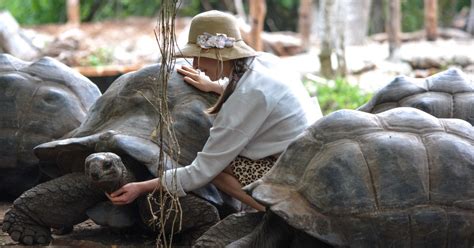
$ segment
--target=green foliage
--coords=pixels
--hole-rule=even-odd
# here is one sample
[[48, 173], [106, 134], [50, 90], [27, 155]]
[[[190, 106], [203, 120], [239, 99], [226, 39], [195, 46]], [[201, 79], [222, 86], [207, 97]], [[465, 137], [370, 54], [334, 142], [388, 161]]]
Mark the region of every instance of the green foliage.
[[453, 19], [456, 14], [464, 8], [465, 8], [469, 9], [471, 0], [439, 0], [438, 2], [438, 6], [439, 22], [441, 26], [450, 26]]
[[[154, 16], [158, 13], [162, 0], [81, 0], [81, 21], [98, 21], [113, 18], [124, 18], [130, 16]], [[29, 25], [49, 23], [64, 23], [67, 19], [66, 0], [0, 0], [0, 10], [5, 9], [9, 10], [16, 19], [22, 25]], [[267, 31], [290, 30], [296, 31], [298, 19], [298, 9], [300, 2], [299, 0], [266, 0], [267, 8], [267, 15], [265, 21], [265, 28]], [[423, 28], [424, 22], [424, 0], [401, 0], [402, 22], [402, 31], [407, 32], [418, 30]], [[470, 4], [470, 0], [438, 0], [439, 20], [440, 26], [449, 26], [455, 14], [459, 12], [462, 8], [469, 8]], [[205, 10], [203, 1], [197, 0], [180, 0], [181, 5], [179, 11], [179, 16], [193, 16]], [[219, 10], [232, 11], [231, 1], [213, 0], [207, 0], [208, 7]], [[244, 1], [246, 10], [248, 13], [248, 1]], [[386, 4], [390, 0], [381, 0]], [[380, 9], [375, 11], [384, 11]]]
[[[118, 19], [130, 16], [154, 16], [158, 13], [162, 0], [80, 0], [81, 21], [100, 21], [113, 18]], [[0, 0], [0, 10], [4, 9], [9, 10], [18, 22], [22, 25], [31, 25], [49, 23], [63, 23], [67, 21], [66, 0]], [[265, 23], [266, 30], [296, 30], [297, 20], [297, 9], [299, 5], [299, 1], [291, 0], [267, 0], [267, 15]], [[205, 10], [204, 5], [200, 0], [180, 0], [179, 16], [193, 16]], [[229, 6], [225, 4], [223, 0], [208, 0], [209, 6], [214, 9], [228, 11]], [[244, 1], [245, 8], [248, 14], [248, 2]]]
[[9, 10], [18, 22], [23, 25], [29, 25], [45, 23], [56, 23], [65, 22], [66, 16], [65, 1], [63, 0], [0, 0], [0, 10]]
[[324, 115], [326, 115], [337, 110], [342, 109], [355, 109], [360, 106], [369, 101], [373, 94], [363, 92], [357, 85], [353, 85], [349, 84], [346, 80], [342, 78], [337, 78], [339, 79], [327, 81], [323, 80], [317, 81], [308, 79], [304, 80], [304, 84], [311, 96], [317, 96], [321, 109]]
[[110, 0], [106, 1], [94, 0], [81, 0], [81, 19], [87, 21], [99, 21], [112, 18], [117, 19], [124, 18], [130, 16], [153, 16], [157, 14], [161, 5], [161, 0], [142, 0], [138, 1], [134, 0]]
[[[266, 8], [267, 8], [264, 26], [264, 30], [271, 31], [287, 30], [296, 31], [298, 20], [298, 9], [300, 1], [298, 0], [266, 0]], [[181, 16], [193, 16], [201, 12], [206, 10], [200, 0], [184, 0], [179, 12]], [[217, 10], [228, 11], [232, 11], [234, 10], [224, 3], [226, 1], [218, 0], [207, 0], [209, 6]], [[248, 1], [243, 1], [244, 7], [247, 13], [249, 12]]]
[[106, 48], [99, 48], [91, 53], [84, 61], [81, 61], [81, 65], [84, 66], [100, 66], [110, 64], [113, 62], [113, 54], [111, 50]]
[[200, 5], [201, 5], [200, 1], [196, 0], [184, 0], [180, 3], [182, 3], [179, 7], [179, 15], [182, 16], [193, 16], [199, 13], [200, 11]]
[[[156, 15], [161, 5], [161, 0], [142, 0], [138, 1], [132, 0], [80, 0], [81, 21], [96, 21], [114, 18], [123, 18], [129, 16], [152, 16]], [[66, 0], [0, 0], [0, 10], [3, 9], [9, 10], [18, 22], [22, 25], [29, 25], [49, 23], [63, 23], [67, 21]]]
[[265, 21], [265, 30], [270, 31], [277, 31], [282, 30], [297, 31], [298, 19], [298, 8], [301, 1], [295, 0], [266, 0], [267, 7], [267, 11]]
[[[424, 25], [424, 0], [401, 0], [402, 24], [402, 32], [409, 32], [418, 30], [423, 29]], [[470, 4], [470, 0], [438, 0], [438, 19], [439, 26], [450, 26], [452, 20], [456, 14], [464, 7], [469, 8]]]
[[410, 32], [422, 29], [424, 24], [424, 10], [423, 8], [424, 4], [424, 0], [401, 0], [402, 28], [402, 32]]

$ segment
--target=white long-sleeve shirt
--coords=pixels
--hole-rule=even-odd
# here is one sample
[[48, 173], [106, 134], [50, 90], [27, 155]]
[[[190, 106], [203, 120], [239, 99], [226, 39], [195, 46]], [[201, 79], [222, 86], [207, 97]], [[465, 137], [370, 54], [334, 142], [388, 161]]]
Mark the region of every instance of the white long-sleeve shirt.
[[175, 192], [180, 196], [185, 196], [186, 192], [195, 190], [210, 182], [220, 173], [239, 155], [255, 160], [263, 158], [284, 151], [291, 141], [307, 127], [321, 117], [319, 107], [313, 103], [298, 76], [281, 67], [276, 61], [280, 60], [275, 56], [261, 52], [253, 61], [248, 71], [243, 75], [234, 91], [223, 105], [216, 117], [210, 130], [210, 135], [202, 150], [190, 165], [175, 169], [165, 171], [161, 181], [163, 186], [170, 192]]

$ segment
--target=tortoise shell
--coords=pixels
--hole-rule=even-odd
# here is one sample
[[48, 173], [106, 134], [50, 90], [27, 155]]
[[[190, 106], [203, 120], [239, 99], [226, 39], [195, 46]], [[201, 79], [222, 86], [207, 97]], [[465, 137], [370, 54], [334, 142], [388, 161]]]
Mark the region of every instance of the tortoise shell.
[[288, 147], [271, 170], [260, 180], [248, 186], [254, 198], [267, 206], [292, 226], [333, 245], [361, 247], [370, 247], [374, 245], [400, 247], [434, 246], [466, 247], [474, 243], [474, 130], [469, 123], [459, 119], [439, 119], [417, 109], [402, 107], [375, 114], [351, 110], [337, 111], [319, 120]]
[[[125, 152], [146, 165], [152, 174], [156, 173], [157, 160], [155, 156], [159, 151], [159, 136], [155, 131], [159, 124], [159, 108], [152, 98], [156, 96], [152, 93], [162, 88], [158, 76], [160, 65], [152, 65], [138, 71], [129, 73], [119, 77], [95, 103], [91, 108], [85, 121], [76, 129], [63, 139], [41, 145], [35, 148], [36, 155], [43, 160], [57, 159], [63, 153], [73, 152], [77, 150], [88, 150], [92, 152], [111, 152], [116, 151]], [[209, 135], [209, 130], [212, 124], [212, 116], [206, 115], [205, 110], [217, 99], [217, 95], [202, 92], [185, 83], [181, 75], [174, 71], [167, 84], [168, 108], [173, 120], [172, 126], [180, 146], [179, 164], [186, 164], [192, 162], [197, 153], [201, 150]], [[66, 172], [83, 171], [83, 161], [78, 161], [78, 168], [69, 161], [60, 165]], [[165, 149], [169, 147], [169, 137], [164, 137]]]
[[474, 124], [474, 84], [460, 69], [450, 69], [436, 74], [422, 80], [401, 76], [397, 77], [386, 86], [377, 92], [369, 102], [358, 108], [361, 111], [373, 113], [379, 113], [392, 108], [401, 107], [412, 107], [417, 108], [439, 118], [457, 118], [462, 119]]
[[46, 57], [34, 62], [26, 62], [7, 54], [0, 54], [0, 113], [2, 117], [0, 123], [0, 191], [13, 196], [17, 196], [22, 192], [38, 183], [39, 175], [37, 160], [32, 150], [36, 145], [59, 138], [77, 127], [85, 120], [87, 111], [90, 107], [101, 94], [96, 85], [86, 78], [65, 65], [51, 58]]

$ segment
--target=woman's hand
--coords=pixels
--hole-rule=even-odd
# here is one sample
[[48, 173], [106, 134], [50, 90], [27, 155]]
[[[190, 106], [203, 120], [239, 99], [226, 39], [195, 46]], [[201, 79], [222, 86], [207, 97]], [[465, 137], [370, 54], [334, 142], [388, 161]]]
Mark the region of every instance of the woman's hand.
[[134, 182], [126, 184], [119, 189], [112, 193], [111, 194], [105, 193], [111, 202], [116, 205], [124, 205], [128, 204], [132, 202], [143, 193], [153, 192], [152, 191], [161, 187], [160, 180], [159, 178], [155, 178], [147, 181], [138, 182]]
[[192, 85], [202, 91], [207, 92], [214, 92], [218, 94], [222, 94], [223, 90], [222, 86], [217, 83], [216, 81], [212, 81], [209, 77], [205, 75], [205, 73], [199, 71], [191, 67], [186, 66], [182, 66], [182, 67], [177, 69], [177, 70], [180, 74], [184, 75], [184, 81]]
[[125, 205], [130, 203], [134, 201], [137, 197], [141, 195], [142, 193], [141, 189], [138, 183], [128, 183], [109, 195], [107, 192], [106, 195], [109, 199], [114, 205]]

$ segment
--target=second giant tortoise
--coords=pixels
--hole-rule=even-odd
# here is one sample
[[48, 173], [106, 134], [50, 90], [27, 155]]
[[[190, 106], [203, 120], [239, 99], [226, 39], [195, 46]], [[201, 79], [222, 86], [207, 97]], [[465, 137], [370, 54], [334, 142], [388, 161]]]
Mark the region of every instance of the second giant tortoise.
[[439, 118], [457, 118], [462, 119], [474, 124], [474, 84], [460, 69], [449, 69], [426, 78], [422, 80], [415, 79], [404, 76], [397, 77], [386, 86], [377, 92], [369, 102], [358, 108], [361, 111], [373, 113], [379, 113], [392, 108], [401, 107], [412, 107], [417, 108]]
[[[267, 207], [267, 211], [261, 223], [245, 237], [232, 243], [230, 247], [314, 247], [330, 245], [348, 247], [472, 247], [474, 239], [474, 129], [469, 123], [458, 119], [438, 119], [417, 109], [402, 107], [376, 114], [350, 110], [337, 111], [319, 120], [288, 147], [271, 170], [261, 179], [248, 186], [252, 196]], [[243, 222], [247, 216], [234, 215], [225, 219], [205, 233], [197, 242], [198, 247], [227, 245], [237, 237], [233, 233], [242, 233]], [[255, 222], [259, 214], [249, 214], [247, 220]]]
[[0, 193], [0, 198], [16, 198], [24, 191], [39, 183], [40, 179], [38, 160], [33, 153], [33, 147], [42, 143], [58, 139], [79, 126], [85, 118], [89, 108], [101, 94], [96, 85], [86, 78], [65, 65], [53, 59], [45, 57], [33, 62], [26, 62], [7, 54], [0, 54]]
[[[159, 133], [156, 129], [160, 116], [157, 112], [158, 104], [152, 105], [154, 96], [152, 92], [162, 83], [158, 80], [159, 65], [154, 65], [125, 75], [116, 80], [104, 94], [92, 107], [86, 119], [79, 128], [71, 132], [71, 137], [43, 144], [35, 148], [35, 153], [43, 162], [57, 164], [57, 173], [63, 176], [38, 186], [26, 192], [15, 201], [12, 208], [5, 216], [3, 230], [9, 233], [14, 240], [29, 244], [36, 243], [44, 244], [50, 241], [50, 228], [62, 228], [77, 224], [87, 218], [87, 214], [100, 224], [119, 227], [126, 225], [115, 217], [106, 217], [111, 211], [100, 211], [101, 202], [109, 203], [102, 191], [112, 192], [125, 183], [136, 180], [144, 180], [158, 176], [157, 171], [160, 152], [160, 140]], [[180, 75], [174, 72], [168, 83], [168, 104], [173, 120], [172, 125], [181, 149], [177, 161], [178, 165], [186, 165], [192, 162], [207, 140], [212, 122], [212, 117], [203, 112], [216, 100], [217, 95], [202, 92], [185, 83]], [[188, 195], [181, 199], [183, 216], [183, 231], [193, 231], [191, 238], [196, 238], [211, 225], [219, 220], [217, 209], [208, 202], [221, 206], [225, 198], [211, 184]], [[169, 136], [163, 136], [166, 161], [171, 161], [168, 155], [171, 144]], [[84, 174], [84, 162], [88, 173]], [[50, 212], [51, 207], [55, 209], [54, 214]], [[169, 169], [171, 164], [167, 163]]]

